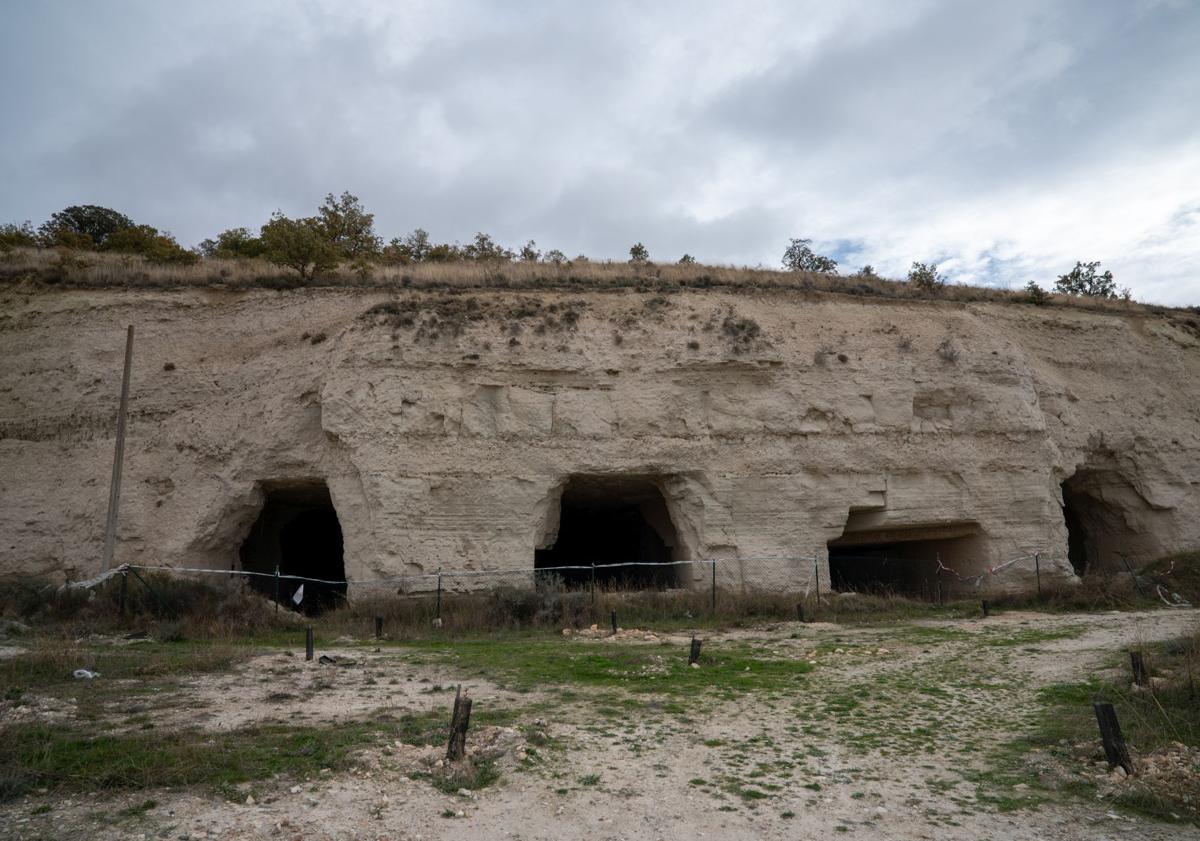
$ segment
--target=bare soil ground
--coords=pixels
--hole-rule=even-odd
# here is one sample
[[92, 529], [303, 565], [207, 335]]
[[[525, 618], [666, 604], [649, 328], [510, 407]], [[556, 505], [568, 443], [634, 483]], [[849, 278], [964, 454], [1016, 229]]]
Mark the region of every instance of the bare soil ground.
[[[36, 792], [0, 805], [0, 838], [440, 839], [775, 839], [813, 837], [924, 839], [1200, 839], [1196, 822], [1165, 823], [1114, 808], [1109, 798], [1127, 784], [1094, 763], [1067, 769], [1034, 751], [1013, 748], [1044, 714], [1040, 688], [1111, 674], [1118, 653], [1132, 644], [1171, 638], [1196, 629], [1200, 611], [1163, 611], [1062, 615], [1014, 612], [972, 621], [906, 621], [867, 627], [779, 623], [706, 635], [694, 693], [644, 691], [548, 674], [546, 678], [456, 656], [453, 641], [444, 647], [340, 640], [326, 651], [337, 663], [305, 662], [302, 649], [269, 648], [228, 670], [188, 676], [161, 693], [137, 694], [88, 725], [113, 732], [133, 726], [218, 732], [272, 721], [338, 727], [379, 714], [448, 712], [457, 683], [469, 688], [477, 711], [509, 710], [508, 724], [471, 729], [469, 748], [497, 758], [500, 780], [477, 791], [445, 792], [431, 785], [444, 749], [390, 740], [361, 748], [348, 768], [296, 778], [286, 774], [223, 792], [200, 788], [72, 795]], [[584, 668], [589, 654], [631, 646], [652, 655], [646, 670], [685, 656], [690, 635], [623, 633], [616, 639], [583, 633], [547, 639]], [[811, 662], [812, 671], [746, 692], [728, 681], [704, 688], [706, 658], [725, 650], [752, 651], [751, 675], [761, 661]], [[70, 721], [79, 700], [30, 696], [0, 705], [0, 724]], [[1085, 798], [1070, 792], [1066, 783], [1083, 778], [1096, 785]]]

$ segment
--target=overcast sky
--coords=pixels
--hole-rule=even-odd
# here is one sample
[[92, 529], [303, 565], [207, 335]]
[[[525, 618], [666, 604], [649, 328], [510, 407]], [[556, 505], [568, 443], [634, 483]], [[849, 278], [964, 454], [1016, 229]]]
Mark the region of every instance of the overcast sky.
[[103, 204], [173, 233], [187, 246], [231, 226], [259, 227], [273, 210], [310, 216], [327, 192], [352, 191], [376, 214], [376, 229], [387, 239], [423, 226], [436, 240], [465, 240], [484, 230], [511, 247], [529, 238], [571, 254], [622, 259], [639, 239], [657, 261], [673, 261], [686, 251], [704, 262], [776, 266], [789, 237], [810, 237], [848, 273], [868, 262], [888, 276], [903, 276], [913, 260], [937, 261], [953, 280], [1014, 287], [1034, 278], [1046, 286], [1078, 260], [1101, 260], [1142, 301], [1200, 305], [1200, 2], [1136, 0], [903, 0], [803, 2], [549, 3], [283, 1], [123, 2], [1, 0], [0, 221], [43, 220], [53, 211], [73, 203]]

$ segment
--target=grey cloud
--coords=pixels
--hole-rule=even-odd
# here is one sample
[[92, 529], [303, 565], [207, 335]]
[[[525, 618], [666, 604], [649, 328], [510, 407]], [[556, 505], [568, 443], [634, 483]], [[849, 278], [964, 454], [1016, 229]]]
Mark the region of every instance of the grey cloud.
[[[327, 191], [358, 193], [389, 237], [422, 226], [439, 238], [464, 240], [481, 229], [512, 245], [534, 237], [542, 246], [621, 259], [636, 239], [665, 261], [687, 252], [707, 261], [776, 265], [789, 236], [810, 236], [851, 269], [866, 262], [901, 276], [912, 259], [942, 259], [954, 277], [1009, 286], [1036, 277], [1046, 284], [1077, 259], [1109, 260], [1139, 295], [1172, 302], [1200, 302], [1188, 255], [1198, 233], [1188, 210], [1200, 197], [1200, 87], [1194, 44], [1200, 42], [1200, 14], [1189, 4], [882, 2], [758, 5], [736, 17], [723, 5], [479, 4], [214, 3], [193, 7], [147, 2], [17, 4], [0, 39], [7, 78], [25, 81], [2, 89], [0, 220], [41, 219], [66, 204], [88, 201], [112, 206], [193, 242], [231, 225], [259, 225], [273, 209], [309, 213]], [[1129, 213], [1113, 212], [1125, 195]]]

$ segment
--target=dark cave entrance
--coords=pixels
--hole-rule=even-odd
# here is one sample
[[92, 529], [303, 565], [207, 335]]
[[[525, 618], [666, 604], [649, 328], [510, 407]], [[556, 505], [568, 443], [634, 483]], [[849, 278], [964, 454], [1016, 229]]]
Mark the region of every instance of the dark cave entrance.
[[893, 594], [933, 599], [937, 597], [939, 581], [944, 595], [958, 588], [958, 575], [972, 575], [983, 563], [982, 536], [976, 523], [933, 524], [892, 528], [871, 527], [852, 511], [843, 535], [828, 544], [830, 586], [834, 591], [889, 595]]
[[1094, 500], [1084, 492], [1071, 488], [1071, 480], [1062, 482], [1063, 514], [1067, 532], [1068, 559], [1076, 575], [1083, 576], [1089, 568], [1089, 554], [1095, 551], [1094, 539], [1089, 536], [1090, 530], [1085, 513], [1095, 505]]
[[1137, 556], [1144, 553], [1143, 542], [1127, 525], [1122, 505], [1132, 493], [1127, 482], [1112, 469], [1081, 469], [1062, 482], [1063, 515], [1067, 531], [1068, 560], [1077, 575], [1121, 569], [1125, 555]]
[[[281, 576], [291, 575], [339, 583], [323, 583], [282, 578], [279, 582], [279, 598], [281, 602], [311, 615], [340, 604], [344, 600], [346, 591], [342, 530], [327, 487], [323, 481], [281, 483], [264, 486], [265, 500], [261, 511], [240, 549], [241, 566], [244, 571], [272, 574], [248, 576], [251, 586], [269, 598], [276, 598], [276, 584], [273, 574], [277, 565]], [[299, 605], [292, 600], [302, 583], [304, 588]]]
[[[671, 561], [675, 560], [676, 534], [662, 492], [651, 477], [574, 476], [569, 479], [562, 493], [558, 515], [558, 524], [551, 546], [535, 550], [535, 568], [560, 577], [570, 587], [588, 586], [592, 579], [591, 565], [595, 564], [595, 578], [598, 585], [614, 589], [661, 589], [676, 586], [679, 578]], [[587, 567], [583, 569], [548, 571], [555, 567]]]

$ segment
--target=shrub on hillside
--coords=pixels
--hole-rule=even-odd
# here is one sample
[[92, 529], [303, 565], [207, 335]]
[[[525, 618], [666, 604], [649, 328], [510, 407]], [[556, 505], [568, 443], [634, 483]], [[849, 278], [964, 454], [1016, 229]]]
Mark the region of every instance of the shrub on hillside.
[[318, 211], [317, 224], [325, 239], [343, 258], [350, 259], [379, 255], [383, 241], [373, 232], [374, 214], [366, 212], [358, 197], [344, 191], [339, 198], [329, 193]]
[[72, 248], [103, 246], [109, 237], [118, 231], [133, 227], [134, 223], [130, 218], [115, 210], [93, 205], [69, 206], [51, 215], [50, 219], [40, 227], [39, 232], [44, 244]]
[[320, 220], [314, 217], [291, 219], [278, 210], [262, 228], [260, 235], [264, 248], [264, 255], [270, 262], [297, 271], [302, 281], [310, 281], [318, 274], [328, 272], [337, 266], [339, 261], [339, 251], [326, 237]]
[[522, 261], [535, 263], [540, 261], [542, 254], [536, 247], [535, 241], [531, 239], [520, 249], [519, 256]]
[[223, 231], [215, 239], [205, 239], [198, 246], [199, 250], [204, 257], [230, 259], [261, 257], [265, 249], [265, 245], [259, 237], [255, 237], [251, 231], [243, 226]]
[[38, 238], [30, 222], [27, 221], [21, 224], [11, 223], [0, 225], [0, 251], [6, 251], [16, 247], [34, 247], [38, 245]]
[[475, 234], [473, 241], [462, 249], [463, 256], [467, 259], [478, 261], [507, 261], [512, 259], [514, 255], [512, 251], [498, 244], [490, 235], [480, 232]]
[[1025, 289], [1028, 303], [1040, 306], [1047, 304], [1049, 301], [1049, 296], [1047, 292], [1039, 286], [1036, 282], [1031, 280], [1026, 284]]
[[396, 265], [405, 265], [422, 262], [427, 258], [431, 245], [428, 233], [423, 229], [418, 228], [404, 238], [394, 237], [382, 250], [381, 255], [385, 263]]
[[803, 239], [793, 238], [783, 254], [782, 263], [784, 268], [790, 271], [802, 271], [825, 274], [837, 274], [837, 262], [830, 258], [816, 253], [811, 250], [811, 239]]
[[931, 294], [935, 294], [941, 291], [945, 284], [945, 278], [938, 272], [936, 263], [928, 264], [921, 262], [914, 262], [908, 274], [908, 280], [914, 287], [923, 292]]
[[113, 232], [104, 241], [101, 250], [118, 253], [142, 255], [151, 263], [188, 265], [196, 262], [200, 259], [198, 255], [181, 247], [169, 233], [161, 232], [149, 225], [137, 225]]
[[1118, 291], [1111, 271], [1096, 273], [1101, 261], [1080, 262], [1069, 272], [1059, 277], [1056, 283], [1056, 291], [1066, 294], [1105, 299], [1122, 299], [1128, 301], [1132, 299], [1131, 291], [1127, 288]]

